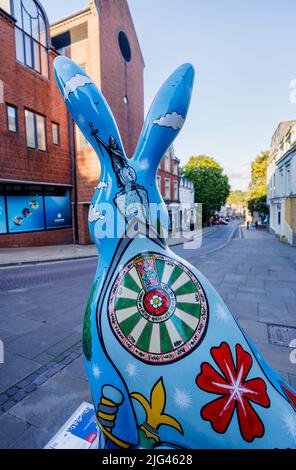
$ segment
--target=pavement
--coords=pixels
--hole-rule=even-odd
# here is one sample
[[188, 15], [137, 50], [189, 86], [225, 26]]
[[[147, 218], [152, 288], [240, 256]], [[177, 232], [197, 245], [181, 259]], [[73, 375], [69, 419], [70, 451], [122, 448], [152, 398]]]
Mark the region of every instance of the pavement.
[[[83, 401], [91, 401], [81, 353], [81, 336], [83, 317], [98, 259], [92, 257], [44, 264], [4, 267], [0, 268], [0, 338], [4, 344], [4, 364], [0, 365], [0, 448], [43, 448], [79, 405]], [[266, 231], [249, 231], [236, 225], [208, 230], [199, 249], [185, 249], [182, 245], [174, 247], [174, 251], [194, 264], [213, 284], [265, 359], [292, 384], [296, 387], [296, 365], [289, 360], [292, 349], [287, 346], [292, 339], [296, 339], [296, 249], [281, 243]]]
[[[60, 245], [36, 247], [10, 248], [0, 248], [0, 266], [16, 266], [26, 264], [33, 264], [43, 262], [52, 262], [66, 260], [85, 259], [99, 256], [95, 244], [85, 245], [68, 244], [70, 245]], [[171, 234], [168, 240], [168, 245], [172, 247], [191, 240], [201, 234], [199, 230], [191, 232], [185, 232], [183, 236], [179, 233]], [[210, 229], [206, 228], [202, 230], [204, 236]]]

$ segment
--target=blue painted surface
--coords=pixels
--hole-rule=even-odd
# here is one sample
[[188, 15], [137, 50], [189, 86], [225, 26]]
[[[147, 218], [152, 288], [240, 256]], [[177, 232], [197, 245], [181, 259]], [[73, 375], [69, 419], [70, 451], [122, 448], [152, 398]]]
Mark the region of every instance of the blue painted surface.
[[[180, 131], [187, 115], [194, 78], [194, 70], [190, 64], [184, 64], [175, 71], [162, 86], [153, 103], [146, 119], [135, 154], [130, 160], [125, 154], [119, 133], [110, 109], [101, 93], [85, 72], [66, 57], [58, 57], [55, 62], [55, 73], [58, 84], [71, 115], [97, 153], [102, 167], [101, 178], [92, 200], [89, 215], [90, 233], [98, 248], [100, 256], [93, 288], [86, 313], [84, 328], [84, 347], [86, 368], [99, 426], [105, 435], [105, 447], [214, 448], [294, 448], [296, 444], [296, 419], [293, 404], [293, 391], [278, 375], [269, 368], [241, 331], [234, 318], [213, 287], [198, 270], [169, 250], [160, 229], [168, 225], [168, 214], [157, 187], [156, 172], [161, 159]], [[127, 237], [125, 232], [136, 224], [138, 231], [137, 237]], [[155, 211], [155, 205], [160, 205], [160, 212]]]

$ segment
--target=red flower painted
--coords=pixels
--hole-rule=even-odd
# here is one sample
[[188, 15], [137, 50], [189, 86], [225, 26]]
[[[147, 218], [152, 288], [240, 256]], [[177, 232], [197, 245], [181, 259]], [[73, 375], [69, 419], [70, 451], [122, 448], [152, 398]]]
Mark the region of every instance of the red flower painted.
[[216, 394], [222, 396], [202, 407], [201, 414], [204, 420], [210, 421], [214, 430], [219, 433], [223, 433], [227, 430], [236, 408], [239, 426], [242, 436], [247, 442], [251, 442], [256, 437], [262, 437], [264, 434], [264, 425], [256, 412], [252, 406], [251, 401], [266, 408], [270, 406], [270, 401], [266, 391], [266, 384], [261, 378], [257, 378], [246, 380], [252, 365], [252, 358], [250, 354], [243, 349], [241, 345], [236, 344], [236, 366], [235, 366], [230, 348], [228, 344], [224, 342], [218, 347], [211, 348], [211, 354], [222, 374], [218, 372], [208, 363], [203, 363], [201, 367], [201, 373], [197, 376], [196, 381], [197, 385], [203, 390], [210, 393]]

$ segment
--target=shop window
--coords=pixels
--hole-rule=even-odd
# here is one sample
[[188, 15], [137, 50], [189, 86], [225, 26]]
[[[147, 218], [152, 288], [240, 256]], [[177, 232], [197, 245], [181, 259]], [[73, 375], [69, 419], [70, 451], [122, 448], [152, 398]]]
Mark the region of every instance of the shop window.
[[72, 226], [72, 220], [70, 190], [68, 188], [51, 186], [23, 185], [18, 185], [4, 185], [0, 186], [0, 234], [11, 233], [18, 233], [49, 230], [67, 228]]
[[5, 199], [4, 195], [0, 194], [0, 234], [4, 234], [7, 233], [7, 223], [6, 206]]
[[45, 208], [46, 228], [51, 229], [64, 228], [71, 227], [72, 223], [71, 206], [69, 191], [68, 191], [63, 195], [58, 195], [54, 196], [50, 195], [45, 195], [44, 198], [45, 204]]
[[44, 151], [47, 149], [46, 142], [46, 124], [45, 117], [39, 114], [33, 112], [26, 109], [25, 114], [26, 131], [27, 145], [28, 147]]
[[38, 2], [34, 0], [11, 0], [12, 9], [11, 13], [16, 20], [15, 36], [16, 46], [16, 54], [17, 60], [35, 71], [48, 78], [49, 73], [48, 58], [48, 22], [46, 17]]
[[7, 196], [8, 224], [9, 232], [12, 233], [36, 231], [45, 230], [44, 219], [43, 197], [37, 194], [34, 195]]
[[58, 145], [60, 144], [60, 138], [59, 125], [56, 123], [52, 122], [52, 140], [53, 144]]
[[11, 105], [7, 105], [7, 126], [8, 130], [12, 132], [17, 133], [18, 130], [17, 109], [15, 106]]

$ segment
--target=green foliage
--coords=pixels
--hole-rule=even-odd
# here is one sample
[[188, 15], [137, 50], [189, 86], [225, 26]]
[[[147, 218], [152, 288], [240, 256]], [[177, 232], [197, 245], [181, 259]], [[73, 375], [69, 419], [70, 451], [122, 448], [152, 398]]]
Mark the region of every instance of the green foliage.
[[251, 213], [256, 212], [258, 212], [260, 216], [264, 217], [266, 215], [269, 213], [269, 209], [267, 205], [266, 198], [266, 196], [262, 196], [261, 198], [254, 199], [250, 199], [248, 202], [248, 208]]
[[251, 182], [249, 186], [248, 207], [251, 212], [259, 212], [259, 214], [263, 216], [268, 214], [268, 207], [266, 203], [267, 185], [267, 162], [269, 155], [269, 151], [261, 151], [261, 153], [252, 163]]
[[245, 205], [247, 204], [248, 196], [248, 192], [246, 192], [239, 190], [235, 190], [237, 191], [231, 191], [227, 199], [227, 204], [232, 205], [232, 204], [239, 205]]
[[185, 177], [189, 179], [193, 182], [195, 191], [195, 202], [203, 204], [202, 208], [203, 214], [203, 222], [208, 222], [210, 217], [224, 205], [230, 192], [230, 187], [227, 175], [223, 175], [223, 168], [211, 157], [200, 155], [189, 158], [191, 159], [189, 161], [185, 166], [183, 173]]
[[93, 285], [88, 302], [85, 315], [83, 329], [83, 351], [86, 359], [89, 361], [92, 359], [92, 345], [91, 324], [91, 311], [92, 303], [95, 291], [96, 291], [97, 283], [96, 281]]

